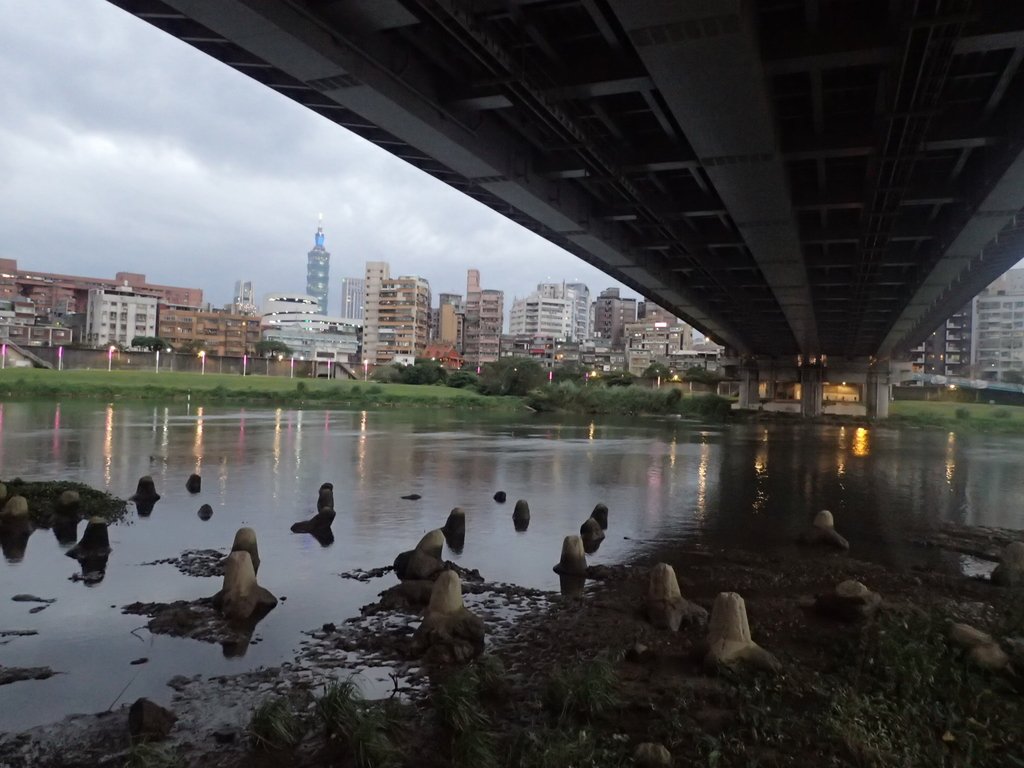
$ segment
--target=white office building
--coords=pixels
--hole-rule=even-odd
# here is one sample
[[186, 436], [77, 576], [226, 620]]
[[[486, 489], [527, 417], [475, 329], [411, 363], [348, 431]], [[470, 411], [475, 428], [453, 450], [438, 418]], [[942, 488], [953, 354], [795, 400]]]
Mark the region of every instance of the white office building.
[[113, 345], [130, 346], [132, 339], [139, 336], [155, 337], [157, 333], [157, 297], [135, 293], [127, 286], [114, 289], [94, 289], [89, 291], [86, 314], [85, 342], [100, 348]]

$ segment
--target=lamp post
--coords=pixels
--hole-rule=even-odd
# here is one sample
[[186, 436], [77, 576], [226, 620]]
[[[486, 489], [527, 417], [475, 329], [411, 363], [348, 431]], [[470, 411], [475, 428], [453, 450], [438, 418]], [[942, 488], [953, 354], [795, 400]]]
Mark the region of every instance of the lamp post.
[[159, 373], [160, 361], [160, 351], [158, 348], [155, 352], [155, 373]]
[[242, 375], [245, 376], [247, 372], [247, 355], [243, 353], [243, 366]]
[[294, 376], [294, 364], [295, 360], [293, 355], [290, 359], [290, 374], [289, 378], [293, 378]]
[[364, 358], [363, 362], [364, 372], [364, 382], [368, 381], [368, 370], [369, 362], [368, 358]]
[[0, 369], [5, 369], [6, 367], [7, 348], [7, 344], [5, 342], [0, 349]]
[[201, 375], [205, 375], [205, 368], [206, 350], [200, 350], [198, 354], [201, 361]]
[[63, 371], [63, 351], [64, 347], [60, 346], [58, 349], [58, 371]]
[[115, 348], [112, 344], [108, 349], [108, 372], [112, 371], [112, 361], [113, 355]]

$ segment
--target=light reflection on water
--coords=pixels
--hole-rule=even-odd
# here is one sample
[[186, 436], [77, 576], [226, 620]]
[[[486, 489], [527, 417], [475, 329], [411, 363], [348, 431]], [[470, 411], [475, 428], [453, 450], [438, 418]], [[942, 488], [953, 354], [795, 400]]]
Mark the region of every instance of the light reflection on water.
[[[830, 508], [860, 557], [898, 558], [903, 527], [937, 519], [1020, 528], [1022, 521], [1015, 502], [1024, 490], [1024, 468], [1017, 459], [1024, 442], [1017, 438], [792, 425], [712, 427], [655, 419], [553, 420], [439, 412], [235, 410], [222, 408], [69, 403], [0, 403], [0, 473], [4, 477], [79, 479], [127, 497], [141, 474], [151, 474], [163, 496], [150, 517], [114, 527], [106, 579], [92, 590], [68, 581], [76, 566], [47, 530], [32, 534], [22, 563], [0, 563], [0, 628], [38, 629], [39, 637], [19, 639], [1, 648], [4, 665], [50, 665], [66, 674], [44, 681], [0, 687], [0, 731], [50, 721], [70, 711], [104, 710], [130, 680], [125, 699], [146, 695], [166, 701], [166, 682], [172, 675], [236, 671], [288, 660], [305, 630], [357, 614], [391, 579], [366, 584], [337, 578], [338, 572], [385, 565], [459, 505], [468, 513], [465, 552], [445, 555], [496, 580], [557, 591], [559, 582], [551, 570], [563, 536], [576, 531], [598, 501], [609, 504], [611, 531], [593, 563], [620, 562], [671, 540], [688, 539], [723, 546], [785, 549], [817, 509]], [[140, 565], [194, 548], [225, 548], [240, 525], [252, 525], [260, 536], [261, 583], [286, 600], [258, 626], [256, 643], [242, 659], [225, 659], [218, 647], [190, 641], [130, 635], [144, 620], [120, 614], [118, 607], [134, 601], [190, 599], [215, 593], [218, 581], [181, 576], [173, 567]], [[320, 482], [334, 482], [338, 513], [331, 547], [288, 531], [291, 522], [310, 516]], [[510, 515], [516, 498], [528, 498], [533, 514], [528, 533], [514, 534]], [[38, 615], [8, 597], [22, 591], [58, 600]], [[204, 472], [203, 493], [191, 497], [183, 486], [192, 471]], [[195, 511], [206, 502], [215, 509], [210, 522], [199, 522]], [[507, 490], [510, 503], [498, 506], [490, 497], [497, 489]], [[140, 655], [151, 659], [140, 668], [126, 663]], [[424, 496], [418, 503], [399, 499], [412, 491]]]

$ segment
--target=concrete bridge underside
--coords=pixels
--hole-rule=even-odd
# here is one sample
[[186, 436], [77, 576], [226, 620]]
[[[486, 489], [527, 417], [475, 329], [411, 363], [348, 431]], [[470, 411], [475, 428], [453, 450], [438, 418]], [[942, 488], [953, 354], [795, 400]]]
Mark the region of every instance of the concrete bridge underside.
[[558, 244], [684, 318], [739, 354], [808, 361], [888, 357], [917, 342], [1021, 256], [1017, 217], [1024, 204], [1024, 3], [999, 0], [239, 0], [109, 0], [116, 5], [370, 141]]

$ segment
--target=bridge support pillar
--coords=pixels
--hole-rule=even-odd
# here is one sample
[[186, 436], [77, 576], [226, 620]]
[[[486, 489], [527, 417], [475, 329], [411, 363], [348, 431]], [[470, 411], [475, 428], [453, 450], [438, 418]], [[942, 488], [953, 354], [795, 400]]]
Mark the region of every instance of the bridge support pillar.
[[806, 418], [816, 417], [822, 415], [823, 405], [823, 372], [820, 364], [808, 364], [800, 367], [801, 391], [801, 415]]
[[865, 389], [867, 416], [873, 419], [883, 419], [888, 417], [891, 391], [891, 378], [888, 364], [878, 367], [872, 366], [867, 373]]
[[744, 410], [753, 409], [758, 409], [760, 405], [759, 392], [759, 371], [756, 365], [744, 364], [740, 372], [739, 397], [739, 408]]

